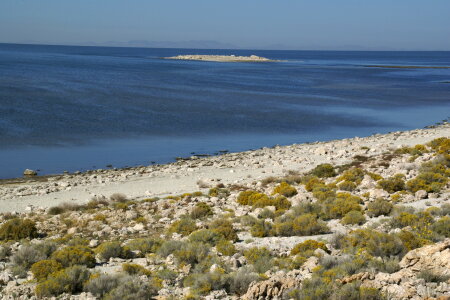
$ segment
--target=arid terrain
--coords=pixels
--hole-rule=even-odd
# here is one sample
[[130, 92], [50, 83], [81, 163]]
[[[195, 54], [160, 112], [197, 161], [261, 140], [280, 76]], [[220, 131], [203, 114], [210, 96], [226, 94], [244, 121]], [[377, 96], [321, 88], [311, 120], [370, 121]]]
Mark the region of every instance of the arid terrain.
[[171, 164], [109, 170], [2, 181], [0, 187], [0, 296], [4, 299], [162, 299], [448, 299], [450, 292], [450, 125], [446, 123], [437, 127], [358, 138], [276, 147], [210, 157], [191, 157]]

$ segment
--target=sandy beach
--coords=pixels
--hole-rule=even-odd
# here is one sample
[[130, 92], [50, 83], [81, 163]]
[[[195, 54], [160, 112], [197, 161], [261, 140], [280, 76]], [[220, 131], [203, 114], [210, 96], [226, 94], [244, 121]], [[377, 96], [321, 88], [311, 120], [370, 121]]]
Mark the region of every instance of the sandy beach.
[[5, 180], [0, 183], [0, 212], [23, 211], [30, 210], [34, 207], [48, 207], [57, 205], [64, 202], [77, 203], [87, 203], [93, 196], [100, 195], [109, 196], [114, 193], [122, 193], [133, 199], [141, 199], [186, 193], [201, 190], [205, 191], [208, 187], [221, 183], [228, 184], [232, 183], [247, 184], [271, 176], [280, 176], [291, 170], [303, 172], [308, 170], [321, 163], [328, 162], [337, 165], [350, 162], [355, 155], [374, 156], [399, 147], [426, 143], [438, 137], [450, 137], [450, 125], [446, 124], [435, 128], [414, 130], [339, 140], [276, 147], [210, 157], [192, 157], [188, 160], [162, 165], [145, 166], [127, 169], [100, 170], [77, 174], [68, 174], [52, 176], [38, 180], [32, 178], [18, 182], [13, 180]]

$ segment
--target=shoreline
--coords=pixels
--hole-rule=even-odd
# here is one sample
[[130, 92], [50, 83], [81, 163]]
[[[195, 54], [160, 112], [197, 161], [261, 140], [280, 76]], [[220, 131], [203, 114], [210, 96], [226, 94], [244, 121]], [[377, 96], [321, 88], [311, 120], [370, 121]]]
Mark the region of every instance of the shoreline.
[[431, 128], [392, 132], [387, 134], [376, 134], [370, 136], [283, 146], [267, 147], [261, 149], [203, 157], [195, 157], [166, 164], [132, 167], [120, 169], [99, 169], [76, 174], [60, 174], [27, 178], [0, 180], [0, 212], [23, 211], [30, 210], [34, 207], [50, 207], [64, 202], [77, 203], [85, 203], [95, 196], [103, 195], [107, 197], [114, 193], [124, 193], [132, 199], [141, 199], [193, 192], [220, 183], [246, 184], [271, 176], [280, 176], [291, 170], [304, 172], [321, 163], [328, 162], [338, 165], [350, 162], [355, 155], [373, 156], [404, 145], [412, 145], [425, 143], [437, 137], [450, 137], [450, 124], [445, 124]]

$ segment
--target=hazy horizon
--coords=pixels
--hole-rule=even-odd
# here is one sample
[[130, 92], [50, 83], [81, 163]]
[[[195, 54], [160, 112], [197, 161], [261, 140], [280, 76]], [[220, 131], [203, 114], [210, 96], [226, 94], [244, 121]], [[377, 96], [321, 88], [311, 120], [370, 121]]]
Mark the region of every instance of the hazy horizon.
[[64, 45], [189, 48], [263, 49], [286, 50], [352, 50], [375, 51], [450, 51], [450, 20], [448, 16], [450, 1], [436, 0], [431, 3], [419, 0], [380, 1], [370, 3], [353, 0], [335, 1], [325, 0], [312, 2], [300, 1], [275, 2], [267, 0], [228, 1], [224, 3], [200, 0], [186, 1], [176, 0], [168, 1], [156, 0], [151, 2], [110, 0], [63, 2], [54, 0], [28, 1], [3, 0], [0, 4], [0, 43]]
[[[113, 41], [101, 43], [90, 42], [82, 43], [69, 43], [65, 44], [51, 43], [44, 43], [33, 41], [26, 41], [22, 42], [11, 43], [7, 42], [0, 42], [0, 44], [22, 45], [41, 46], [54, 46], [77, 47], [101, 47], [124, 48], [138, 48], [161, 49], [176, 49], [221, 50], [235, 50], [276, 51], [336, 51], [349, 52], [353, 51], [368, 52], [450, 52], [450, 50], [431, 50], [409, 49], [364, 49], [363, 47], [349, 48], [344, 47], [340, 49], [339, 48], [331, 49], [309, 48], [301, 49], [286, 47], [287, 48], [281, 47], [238, 47], [234, 45], [230, 47], [219, 47], [215, 46], [209, 47], [202, 46], [201, 43], [197, 46], [188, 46], [192, 43], [199, 42], [206, 42], [204, 41], [186, 41], [187, 45], [185, 46], [162, 46], [136, 45], [133, 41], [125, 42], [115, 42]], [[175, 42], [160, 42], [146, 41], [146, 43], [166, 44], [183, 44], [185, 41]], [[215, 41], [206, 41], [211, 42], [217, 45], [221, 45], [222, 43]]]

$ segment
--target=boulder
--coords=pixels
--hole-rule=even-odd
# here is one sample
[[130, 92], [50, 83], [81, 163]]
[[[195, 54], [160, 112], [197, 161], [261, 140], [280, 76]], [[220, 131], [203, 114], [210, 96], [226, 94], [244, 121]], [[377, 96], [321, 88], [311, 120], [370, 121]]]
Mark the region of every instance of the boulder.
[[445, 275], [450, 275], [450, 239], [447, 239], [443, 242], [434, 244], [415, 249], [407, 253], [400, 262], [399, 265], [402, 268], [408, 268], [415, 272], [419, 272], [423, 270], [428, 270], [434, 273]]
[[299, 288], [303, 279], [310, 278], [312, 271], [318, 265], [318, 258], [312, 255], [299, 270], [294, 270], [287, 273], [281, 272], [272, 276], [267, 280], [251, 283], [246, 293], [242, 298], [246, 300], [259, 300], [282, 299], [284, 292], [285, 292], [291, 289]]
[[366, 272], [351, 275], [338, 281], [342, 284], [346, 284], [357, 280], [362, 282], [364, 286], [379, 289], [384, 293], [390, 294], [390, 299], [424, 299], [425, 296], [434, 298], [427, 299], [435, 299], [450, 294], [450, 286], [449, 282], [442, 282], [438, 284], [433, 282], [426, 282], [418, 277], [421, 272], [426, 270], [439, 275], [450, 276], [450, 239], [446, 239], [445, 241], [415, 249], [407, 253], [399, 263], [401, 269], [397, 272], [390, 274], [381, 272], [374, 274]]
[[422, 199], [426, 199], [428, 194], [425, 190], [418, 190], [415, 194], [415, 198], [418, 200]]
[[246, 293], [243, 297], [243, 299], [248, 300], [258, 300], [281, 299], [283, 294], [283, 293], [289, 289], [299, 287], [301, 283], [302, 277], [297, 275], [295, 270], [290, 272], [285, 274], [282, 274], [273, 276], [268, 279], [263, 281], [255, 282], [251, 283]]
[[37, 171], [29, 169], [25, 169], [27, 170], [24, 170], [23, 175], [26, 176], [35, 176], [37, 175]]

